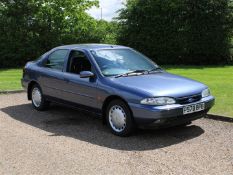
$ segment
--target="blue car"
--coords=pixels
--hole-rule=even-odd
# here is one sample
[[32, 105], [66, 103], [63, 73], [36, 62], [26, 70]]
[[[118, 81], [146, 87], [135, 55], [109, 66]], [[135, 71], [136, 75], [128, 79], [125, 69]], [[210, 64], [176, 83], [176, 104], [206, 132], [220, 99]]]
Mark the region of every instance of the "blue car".
[[186, 125], [191, 123], [191, 121], [198, 119], [206, 115], [207, 113], [214, 104], [214, 98], [211, 94], [207, 86], [199, 82], [180, 76], [168, 73], [147, 57], [136, 51], [128, 47], [112, 45], [96, 44], [81, 44], [79, 45], [73, 45], [61, 46], [53, 49], [44, 54], [35, 61], [27, 63], [23, 72], [22, 85], [27, 91], [28, 99], [32, 101], [33, 107], [38, 110], [46, 110], [49, 106], [50, 102], [54, 102], [72, 106], [86, 111], [93, 112], [101, 117], [115, 135], [124, 136], [131, 134], [134, 129], [138, 127], [168, 127], [178, 125]]

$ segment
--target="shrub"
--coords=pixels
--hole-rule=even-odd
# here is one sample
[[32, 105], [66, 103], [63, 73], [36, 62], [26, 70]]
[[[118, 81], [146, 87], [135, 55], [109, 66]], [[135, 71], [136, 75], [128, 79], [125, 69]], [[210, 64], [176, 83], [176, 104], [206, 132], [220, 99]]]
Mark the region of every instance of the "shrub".
[[231, 0], [179, 0], [128, 0], [124, 9], [121, 10], [120, 15], [118, 19], [121, 27], [119, 32], [118, 41], [119, 43], [133, 47], [141, 51], [153, 59], [160, 64], [224, 64], [228, 62], [230, 57], [230, 39], [232, 35], [232, 26], [233, 22], [232, 13], [232, 7]]

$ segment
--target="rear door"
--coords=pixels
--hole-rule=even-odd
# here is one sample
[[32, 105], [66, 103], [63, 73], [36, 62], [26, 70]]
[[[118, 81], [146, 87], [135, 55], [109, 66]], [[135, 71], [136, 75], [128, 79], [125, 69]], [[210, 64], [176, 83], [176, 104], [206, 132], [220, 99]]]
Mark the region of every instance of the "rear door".
[[67, 58], [69, 51], [70, 50], [64, 49], [58, 49], [60, 50], [56, 50], [49, 55], [44, 61], [42, 66], [41, 69], [43, 69], [40, 79], [40, 84], [41, 84], [44, 95], [45, 95], [56, 98], [63, 99], [65, 94], [63, 88], [66, 82], [65, 83], [64, 74], [64, 64]]

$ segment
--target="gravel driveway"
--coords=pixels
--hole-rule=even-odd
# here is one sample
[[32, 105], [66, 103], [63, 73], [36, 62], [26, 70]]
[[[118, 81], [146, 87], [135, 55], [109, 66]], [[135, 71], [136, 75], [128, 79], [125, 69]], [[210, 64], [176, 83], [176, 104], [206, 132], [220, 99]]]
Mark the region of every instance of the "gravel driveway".
[[233, 123], [229, 123], [205, 119], [198, 120], [188, 127], [159, 130], [140, 130], [134, 135], [128, 138], [123, 138], [117, 137], [111, 134], [106, 126], [103, 126], [101, 120], [89, 114], [85, 114], [75, 110], [59, 106], [52, 106], [50, 110], [45, 112], [39, 112], [34, 110], [29, 101], [27, 101], [25, 93], [7, 95], [0, 95], [0, 174], [6, 175], [23, 174], [93, 174], [180, 174], [210, 174], [233, 175]]

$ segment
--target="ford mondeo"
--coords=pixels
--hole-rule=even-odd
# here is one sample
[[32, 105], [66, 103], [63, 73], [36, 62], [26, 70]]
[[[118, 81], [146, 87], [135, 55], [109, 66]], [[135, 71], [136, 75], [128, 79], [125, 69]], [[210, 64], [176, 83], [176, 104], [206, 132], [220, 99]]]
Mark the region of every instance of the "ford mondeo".
[[25, 65], [23, 72], [22, 85], [27, 91], [28, 99], [32, 101], [33, 107], [37, 110], [44, 110], [48, 108], [50, 103], [54, 102], [63, 104], [94, 113], [103, 118], [103, 120], [109, 127], [113, 134], [120, 136], [128, 136], [136, 127], [165, 127], [187, 125], [192, 121], [204, 117], [214, 104], [214, 97], [211, 95], [208, 87], [200, 82], [176, 75], [167, 72], [147, 57], [131, 48], [122, 46], [98, 44], [81, 44], [79, 45], [69, 45], [57, 47], [44, 54], [35, 61], [29, 62]]

